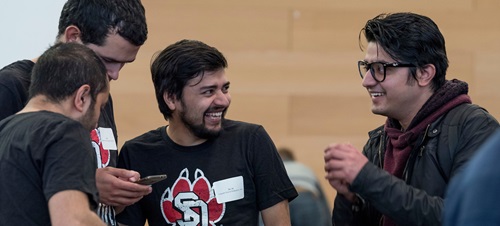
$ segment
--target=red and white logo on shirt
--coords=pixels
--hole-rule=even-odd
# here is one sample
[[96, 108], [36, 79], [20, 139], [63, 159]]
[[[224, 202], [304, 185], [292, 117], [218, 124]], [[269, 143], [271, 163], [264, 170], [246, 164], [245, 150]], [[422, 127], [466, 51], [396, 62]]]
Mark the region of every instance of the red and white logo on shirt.
[[109, 150], [103, 147], [100, 134], [99, 129], [95, 129], [91, 131], [91, 135], [92, 145], [93, 146], [97, 156], [97, 162], [98, 168], [103, 168], [109, 165], [111, 157], [110, 155], [111, 155]]
[[166, 189], [162, 196], [161, 209], [166, 222], [175, 225], [186, 225], [213, 226], [223, 218], [226, 208], [225, 203], [218, 203], [213, 190], [208, 180], [204, 175], [203, 171], [197, 169], [195, 172], [195, 179], [192, 183], [189, 178], [189, 172], [186, 167], [179, 175], [179, 177], [172, 186]]

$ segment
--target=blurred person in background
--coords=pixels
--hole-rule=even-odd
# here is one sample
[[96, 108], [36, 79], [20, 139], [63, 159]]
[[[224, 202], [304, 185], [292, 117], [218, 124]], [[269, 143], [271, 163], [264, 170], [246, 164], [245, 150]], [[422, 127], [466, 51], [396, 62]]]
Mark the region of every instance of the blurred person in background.
[[282, 147], [277, 150], [282, 159], [288, 175], [299, 194], [297, 198], [289, 204], [291, 221], [292, 226], [310, 225], [325, 226], [331, 226], [331, 212], [325, 195], [313, 171], [307, 166], [297, 161], [293, 152], [290, 148]]

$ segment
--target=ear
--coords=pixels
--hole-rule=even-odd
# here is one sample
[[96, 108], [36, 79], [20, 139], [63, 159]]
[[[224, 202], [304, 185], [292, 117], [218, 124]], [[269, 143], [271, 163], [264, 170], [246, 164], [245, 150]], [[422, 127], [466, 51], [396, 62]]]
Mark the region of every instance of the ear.
[[169, 109], [173, 111], [174, 110], [176, 109], [175, 102], [176, 102], [176, 98], [173, 96], [167, 94], [167, 92], [164, 92], [163, 97], [164, 100], [166, 104], [169, 108]]
[[429, 64], [425, 65], [419, 69], [417, 69], [417, 73], [416, 77], [417, 79], [418, 85], [424, 87], [424, 86], [428, 86], [431, 84], [436, 72], [436, 68], [435, 67], [433, 64]]
[[75, 42], [82, 43], [81, 38], [81, 33], [80, 29], [76, 26], [75, 25], [71, 25], [67, 27], [66, 28], [64, 34], [64, 41], [67, 42]]
[[90, 90], [90, 86], [86, 84], [84, 85], [82, 85], [76, 92], [75, 90], [74, 104], [75, 110], [79, 111], [77, 112], [85, 113], [90, 106], [92, 98], [91, 97]]

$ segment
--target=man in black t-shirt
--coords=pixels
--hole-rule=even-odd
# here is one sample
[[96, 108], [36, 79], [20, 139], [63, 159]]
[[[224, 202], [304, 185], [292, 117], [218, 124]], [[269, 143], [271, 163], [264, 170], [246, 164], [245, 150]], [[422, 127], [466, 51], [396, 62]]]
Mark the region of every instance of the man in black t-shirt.
[[[106, 67], [109, 80], [117, 80], [122, 67], [127, 63], [133, 62], [140, 48], [147, 38], [147, 28], [144, 8], [139, 0], [67, 0], [61, 12], [58, 29], [57, 42], [73, 42], [82, 44], [92, 49], [102, 60]], [[112, 99], [110, 95], [108, 103], [102, 109], [97, 128], [91, 131], [91, 143], [96, 153], [97, 168], [96, 181], [100, 196], [100, 202], [98, 212], [102, 219], [110, 225], [115, 226], [115, 208], [119, 211], [126, 206], [136, 202], [145, 195], [151, 193], [151, 187], [130, 182], [137, 180], [140, 176], [137, 172], [116, 168], [117, 152], [117, 131], [114, 116]], [[36, 62], [35, 59], [14, 62], [0, 70], [0, 120], [21, 110], [27, 102], [28, 96], [28, 88], [31, 81], [30, 76], [31, 70]]]
[[223, 55], [216, 49], [198, 41], [183, 40], [169, 46], [160, 53], [151, 66], [152, 76], [159, 108], [169, 125], [158, 128], [126, 142], [120, 152], [118, 166], [137, 171], [142, 175], [166, 174], [168, 178], [153, 185], [153, 193], [130, 206], [117, 216], [118, 221], [126, 225], [144, 225], [147, 219], [149, 226], [170, 225], [228, 226], [235, 225], [258, 226], [258, 212], [262, 212], [263, 220], [266, 225], [279, 226], [290, 225], [288, 202], [296, 197], [297, 193], [287, 174], [273, 142], [263, 127], [259, 125], [226, 119], [224, 116], [230, 104], [229, 83], [225, 73], [227, 62]]
[[89, 132], [96, 127], [101, 108], [106, 104], [109, 94], [109, 82], [106, 75], [106, 69], [98, 56], [90, 49], [82, 45], [71, 43], [59, 43], [48, 49], [39, 59], [33, 70], [32, 82], [29, 89], [30, 94], [28, 103], [21, 111], [0, 121], [0, 225], [105, 225], [95, 212], [98, 202], [98, 193], [95, 182], [95, 154], [89, 142]]

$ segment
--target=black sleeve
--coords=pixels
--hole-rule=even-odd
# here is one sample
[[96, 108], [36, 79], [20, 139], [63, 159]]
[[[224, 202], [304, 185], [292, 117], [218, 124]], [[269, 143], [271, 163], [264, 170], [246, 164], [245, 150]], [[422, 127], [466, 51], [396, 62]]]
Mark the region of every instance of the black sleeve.
[[0, 110], [0, 120], [1, 120], [20, 111], [25, 105], [27, 103], [28, 95], [28, 89], [30, 84], [31, 74], [31, 70], [34, 65], [34, 63], [28, 60], [21, 61], [15, 62], [5, 67], [0, 70], [0, 101], [1, 105]]
[[[123, 211], [116, 216], [117, 222], [127, 225], [145, 225], [146, 219], [142, 211], [140, 205], [140, 201], [126, 207]], [[129, 148], [133, 149], [133, 145], [130, 145], [130, 142], [125, 142], [119, 153], [117, 167], [125, 169], [130, 169], [130, 161], [131, 157], [130, 155]]]
[[253, 155], [253, 164], [255, 172], [255, 180], [258, 196], [259, 203], [258, 204], [260, 210], [261, 210], [271, 207], [284, 200], [292, 201], [298, 194], [287, 174], [282, 161], [273, 142], [263, 127], [259, 126], [250, 139], [249, 145], [249, 149]]
[[4, 78], [3, 76], [0, 76], [0, 101], [1, 105], [0, 112], [0, 120], [1, 120], [20, 111], [25, 105], [27, 98], [24, 91], [19, 83], [14, 80]]
[[[393, 220], [399, 223], [404, 222], [408, 225], [440, 225], [443, 205], [443, 198], [438, 196], [432, 196], [428, 194], [423, 190], [419, 189], [405, 183], [406, 182], [392, 175], [386, 171], [368, 162], [362, 169], [354, 181], [350, 188], [354, 192], [360, 194], [365, 199], [366, 203], [370, 205], [381, 213], [391, 216]], [[364, 214], [369, 216], [372, 210], [367, 206]]]
[[378, 226], [380, 221], [381, 214], [360, 196], [357, 197], [356, 203], [352, 203], [348, 200], [342, 195], [337, 195], [334, 201], [334, 207], [332, 215], [332, 225], [337, 226]]

